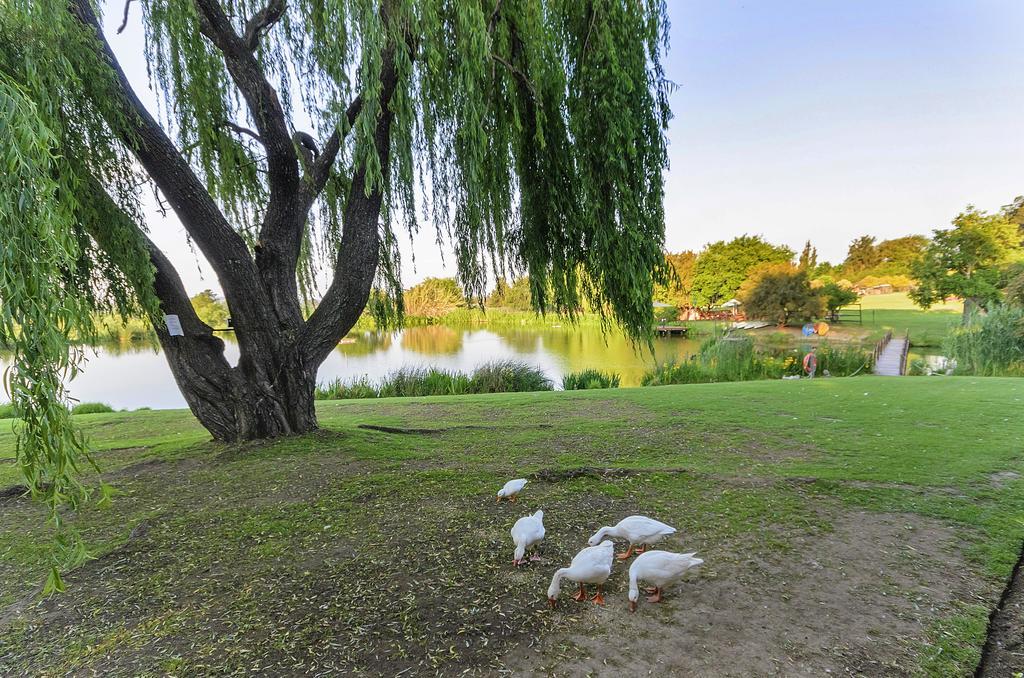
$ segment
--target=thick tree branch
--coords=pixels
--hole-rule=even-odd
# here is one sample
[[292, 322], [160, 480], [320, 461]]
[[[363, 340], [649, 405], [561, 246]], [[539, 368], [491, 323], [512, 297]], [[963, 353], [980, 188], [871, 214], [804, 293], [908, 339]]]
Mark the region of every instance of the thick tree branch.
[[115, 129], [124, 133], [124, 143], [134, 151], [143, 166], [165, 195], [185, 227], [226, 287], [250, 285], [255, 279], [255, 268], [244, 241], [231, 227], [199, 179], [160, 126], [144, 106], [135, 93], [103, 34], [89, 0], [70, 0], [70, 7], [74, 14], [96, 37], [103, 57], [110, 65], [116, 77], [114, 95], [118, 98], [128, 129], [116, 122]]
[[283, 14], [286, 3], [281, 0], [273, 0], [249, 22], [245, 38], [238, 35], [218, 0], [194, 0], [200, 15], [200, 30], [222, 53], [229, 73], [244, 98], [267, 156], [267, 177], [270, 193], [256, 251], [256, 262], [262, 284], [270, 298], [275, 313], [284, 326], [294, 329], [301, 325], [302, 319], [295, 272], [300, 253], [303, 229], [308, 215], [308, 207], [301, 194], [298, 157], [283, 108], [276, 91], [268, 80], [248, 41], [258, 39], [259, 33], [269, 27]]
[[109, 63], [115, 76], [113, 94], [124, 116], [110, 122], [163, 193], [186, 229], [219, 278], [234, 319], [243, 356], [261, 346], [273, 345], [277, 339], [266, 320], [272, 313], [272, 308], [247, 245], [238, 233], [230, 225], [200, 180], [160, 126], [139, 100], [104, 36], [89, 0], [69, 0], [69, 9], [97, 39], [101, 57]]
[[194, 0], [200, 15], [200, 30], [223, 54], [228, 70], [246, 102], [262, 142], [267, 150], [268, 174], [271, 192], [271, 210], [275, 201], [285, 201], [294, 196], [298, 183], [298, 162], [285, 114], [276, 91], [267, 79], [261, 66], [252, 51], [234, 29], [218, 0]]
[[243, 37], [244, 43], [251, 52], [257, 48], [261, 34], [267, 30], [280, 20], [287, 8], [287, 0], [270, 0], [266, 6], [247, 22]]
[[[378, 225], [384, 189], [379, 185], [366, 196], [367, 179], [365, 165], [356, 170], [343, 218], [343, 232], [336, 262], [334, 278], [324, 297], [305, 325], [296, 343], [296, 349], [306, 356], [311, 364], [319, 365], [356, 321], [365, 307], [375, 277], [380, 255], [380, 243]], [[374, 144], [386, 182], [390, 162], [391, 126], [394, 115], [388, 106], [399, 82], [392, 51], [385, 54], [382, 68], [381, 113], [375, 129]]]

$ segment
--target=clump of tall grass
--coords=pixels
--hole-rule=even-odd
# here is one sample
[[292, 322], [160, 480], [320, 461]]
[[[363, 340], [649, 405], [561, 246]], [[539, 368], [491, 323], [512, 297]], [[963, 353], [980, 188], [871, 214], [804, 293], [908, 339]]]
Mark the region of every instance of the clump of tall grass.
[[1024, 309], [1012, 306], [1001, 305], [993, 307], [987, 314], [974, 313], [965, 325], [954, 330], [947, 336], [944, 347], [945, 354], [956, 362], [955, 373], [982, 376], [1024, 376]]
[[377, 388], [365, 375], [350, 383], [346, 383], [338, 378], [322, 384], [318, 384], [315, 390], [315, 398], [319, 400], [332, 400], [374, 398], [378, 397]]
[[421, 368], [407, 367], [394, 372], [382, 381], [378, 388], [378, 397], [401, 397], [451, 395], [467, 394], [470, 378], [463, 374], [434, 368]]
[[518, 361], [498, 361], [481, 365], [471, 374], [433, 368], [405, 367], [393, 372], [377, 383], [373, 383], [365, 376], [350, 383], [335, 380], [318, 386], [315, 392], [316, 399], [345, 399], [391, 397], [410, 397], [552, 390], [552, 384], [540, 369]]
[[486, 363], [478, 367], [474, 372], [470, 381], [470, 393], [492, 393], [538, 391], [547, 391], [553, 389], [553, 384], [540, 369], [520, 361], [508, 360]]
[[0, 404], [0, 420], [5, 419], [9, 419], [16, 418], [17, 414], [15, 408], [13, 404], [8, 403], [6, 404]]
[[104, 403], [94, 402], [88, 402], [75, 405], [71, 409], [71, 414], [74, 415], [104, 413], [108, 413], [116, 411], [109, 405]]
[[580, 390], [595, 389], [618, 388], [620, 384], [620, 374], [609, 372], [608, 373], [593, 369], [586, 369], [581, 371], [569, 373], [563, 376], [562, 381], [563, 390]]

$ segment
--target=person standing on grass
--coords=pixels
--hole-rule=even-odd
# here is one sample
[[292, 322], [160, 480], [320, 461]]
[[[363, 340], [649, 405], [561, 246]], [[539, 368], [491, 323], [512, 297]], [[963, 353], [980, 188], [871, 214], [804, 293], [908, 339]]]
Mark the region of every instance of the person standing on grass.
[[803, 363], [804, 372], [808, 375], [808, 378], [813, 379], [816, 373], [817, 365], [816, 347], [814, 347], [804, 356]]

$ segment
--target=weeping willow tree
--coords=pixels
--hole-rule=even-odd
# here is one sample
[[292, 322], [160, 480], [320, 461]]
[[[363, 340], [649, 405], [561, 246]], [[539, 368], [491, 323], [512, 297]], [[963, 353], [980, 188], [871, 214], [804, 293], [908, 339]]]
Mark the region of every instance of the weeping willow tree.
[[[313, 393], [317, 368], [368, 307], [381, 322], [400, 323], [402, 312], [398, 240], [428, 224], [455, 252], [459, 280], [469, 296], [482, 297], [489, 277], [528, 273], [535, 308], [574, 317], [585, 306], [599, 310], [637, 339], [650, 331], [652, 286], [663, 274], [663, 171], [666, 166], [667, 84], [659, 61], [668, 44], [664, 0], [137, 0], [115, 8], [145, 32], [144, 58], [158, 105], [148, 111], [115, 57], [92, 0], [0, 0], [0, 159], [8, 170], [0, 181], [0, 338], [15, 348], [8, 388], [25, 421], [20, 458], [30, 479], [65, 482], [68, 462], [82, 446], [63, 408], [63, 383], [79, 366], [71, 338], [90, 334], [90, 313], [96, 309], [150, 316], [175, 378], [196, 418], [219, 440], [234, 441], [305, 432], [316, 427]], [[156, 190], [217, 274], [241, 349], [237, 366], [225, 359], [223, 343], [195, 313], [172, 262], [150, 241], [140, 196]], [[165, 316], [177, 316], [182, 333], [170, 331]]]

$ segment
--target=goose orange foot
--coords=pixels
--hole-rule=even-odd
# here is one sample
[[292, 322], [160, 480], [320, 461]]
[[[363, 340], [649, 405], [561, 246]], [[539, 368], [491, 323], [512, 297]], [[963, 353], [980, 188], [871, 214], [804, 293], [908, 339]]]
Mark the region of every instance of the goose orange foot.
[[662, 602], [662, 593], [661, 589], [657, 588], [655, 590], [655, 594], [647, 598], [648, 602], [655, 603]]
[[618, 560], [625, 560], [629, 558], [634, 552], [634, 548], [632, 543], [627, 550], [627, 551], [617, 556]]
[[587, 600], [587, 595], [583, 584], [580, 584], [579, 590], [573, 595], [573, 599], [578, 602], [582, 602]]
[[598, 586], [596, 594], [591, 599], [595, 604], [602, 605], [605, 603], [605, 599], [604, 599], [602, 587]]

